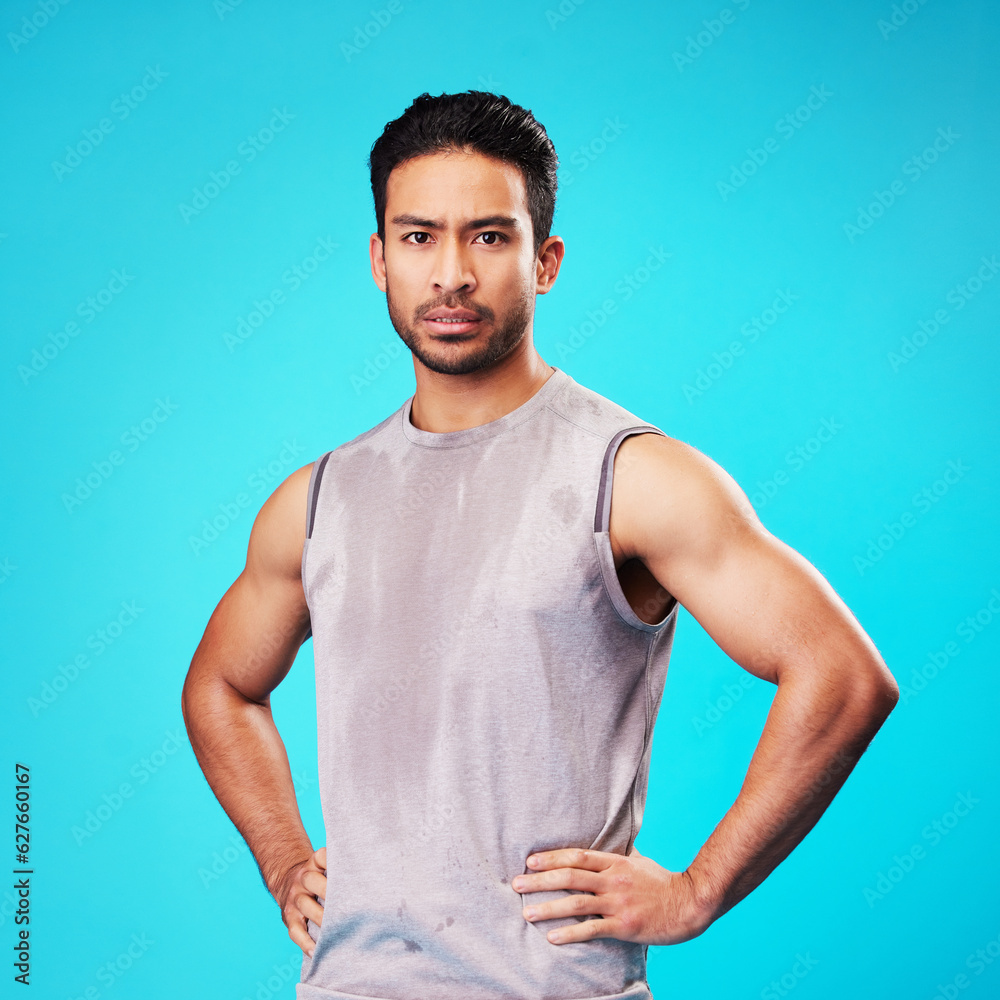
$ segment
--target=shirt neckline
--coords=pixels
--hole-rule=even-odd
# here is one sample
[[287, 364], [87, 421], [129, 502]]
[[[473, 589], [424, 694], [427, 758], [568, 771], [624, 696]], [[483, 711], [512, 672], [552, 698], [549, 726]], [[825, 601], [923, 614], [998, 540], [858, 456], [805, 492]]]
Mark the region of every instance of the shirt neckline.
[[546, 404], [571, 377], [554, 365], [550, 365], [552, 373], [533, 395], [523, 403], [499, 418], [477, 426], [450, 432], [432, 432], [417, 428], [410, 422], [410, 411], [415, 394], [407, 399], [400, 410], [402, 432], [409, 441], [420, 446], [443, 448], [459, 447], [487, 440], [505, 431], [529, 418]]

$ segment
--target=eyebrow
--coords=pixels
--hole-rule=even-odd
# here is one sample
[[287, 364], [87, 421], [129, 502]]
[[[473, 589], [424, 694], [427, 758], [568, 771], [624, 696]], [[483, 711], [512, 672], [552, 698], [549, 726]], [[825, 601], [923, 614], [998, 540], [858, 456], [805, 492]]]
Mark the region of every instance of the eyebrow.
[[[515, 231], [521, 229], [518, 220], [512, 217], [500, 215], [495, 215], [469, 221], [461, 228], [468, 230], [489, 227], [510, 229]], [[427, 219], [408, 213], [393, 216], [392, 223], [401, 226], [414, 226], [425, 229], [440, 230], [446, 227], [442, 220]]]

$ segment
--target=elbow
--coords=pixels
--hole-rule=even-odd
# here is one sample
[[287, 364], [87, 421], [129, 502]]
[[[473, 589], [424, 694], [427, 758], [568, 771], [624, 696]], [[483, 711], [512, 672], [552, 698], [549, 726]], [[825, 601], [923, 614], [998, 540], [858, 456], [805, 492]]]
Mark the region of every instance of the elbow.
[[898, 703], [900, 692], [898, 685], [894, 679], [890, 678], [887, 682], [881, 684], [872, 695], [872, 702], [882, 721], [886, 719]]
[[197, 728], [199, 720], [211, 712], [213, 703], [211, 685], [207, 682], [207, 678], [199, 674], [192, 666], [185, 679], [181, 692], [181, 708], [183, 720], [190, 739]]
[[194, 699], [193, 694], [193, 685], [190, 672], [189, 672], [182, 687], [180, 700], [183, 720], [189, 735], [191, 731], [193, 704]]
[[889, 674], [882, 689], [881, 696], [884, 700], [887, 707], [886, 714], [888, 715], [897, 704], [900, 696], [900, 689], [894, 677]]
[[879, 729], [894, 709], [899, 700], [900, 692], [897, 682], [884, 664], [880, 664], [877, 668], [864, 676], [855, 686], [855, 695], [861, 711], [867, 718], [874, 733]]

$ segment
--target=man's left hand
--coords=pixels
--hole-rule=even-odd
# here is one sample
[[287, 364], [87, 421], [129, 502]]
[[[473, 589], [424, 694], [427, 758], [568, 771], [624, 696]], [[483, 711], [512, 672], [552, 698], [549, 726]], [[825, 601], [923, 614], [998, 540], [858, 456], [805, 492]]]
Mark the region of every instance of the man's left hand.
[[578, 891], [563, 898], [524, 907], [525, 920], [536, 922], [559, 917], [599, 914], [601, 918], [585, 920], [550, 931], [547, 936], [551, 943], [562, 944], [606, 937], [650, 945], [674, 944], [689, 940], [703, 933], [712, 922], [705, 903], [699, 900], [694, 882], [688, 872], [670, 872], [633, 848], [629, 856], [612, 853], [574, 848], [542, 852], [531, 856], [538, 864], [529, 863], [532, 873], [517, 876], [511, 883], [516, 892], [527, 893], [543, 890], [571, 889]]

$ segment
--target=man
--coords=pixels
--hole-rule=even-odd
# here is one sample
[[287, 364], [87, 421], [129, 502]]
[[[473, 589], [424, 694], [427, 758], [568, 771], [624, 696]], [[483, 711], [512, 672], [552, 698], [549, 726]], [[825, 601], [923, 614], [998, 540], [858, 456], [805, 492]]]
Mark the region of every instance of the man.
[[[564, 241], [550, 233], [556, 191], [556, 151], [531, 113], [494, 94], [471, 93], [418, 98], [376, 141], [370, 161], [378, 230], [370, 239], [371, 267], [394, 327], [413, 355], [416, 391], [392, 416], [288, 477], [262, 507], [253, 528], [245, 568], [214, 611], [192, 662], [182, 697], [191, 743], [218, 799], [248, 842], [292, 938], [304, 951], [300, 998], [647, 998], [646, 949], [693, 939], [760, 883], [815, 824], [897, 701], [899, 689], [870, 640], [818, 571], [763, 529], [741, 490], [715, 463], [545, 363], [533, 347], [534, 296], [551, 291], [564, 257]], [[645, 799], [651, 742], [679, 604], [687, 608], [731, 658], [778, 689], [740, 795], [685, 872], [669, 871], [634, 850]], [[328, 842], [315, 853], [300, 820], [284, 748], [270, 715], [269, 697], [311, 632], [316, 663], [321, 795]]]

